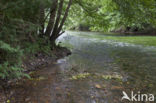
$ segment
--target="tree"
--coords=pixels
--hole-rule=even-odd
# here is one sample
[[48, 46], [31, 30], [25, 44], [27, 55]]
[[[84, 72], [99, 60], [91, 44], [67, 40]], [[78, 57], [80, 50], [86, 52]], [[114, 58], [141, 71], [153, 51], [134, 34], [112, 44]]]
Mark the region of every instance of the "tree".
[[[0, 81], [2, 80], [6, 80], [10, 79], [19, 78], [23, 76], [27, 76], [22, 72], [22, 57], [26, 55], [27, 54], [35, 54], [39, 52], [45, 53], [50, 55], [51, 51], [51, 48], [53, 48], [56, 46], [55, 41], [62, 33], [62, 28], [67, 17], [69, 10], [70, 7], [72, 3], [72, 0], [1, 0], [0, 3]], [[51, 41], [51, 45], [49, 45], [50, 40]]]
[[[72, 3], [72, 0], [69, 0], [68, 4], [67, 5], [67, 9], [66, 7], [65, 12], [66, 13], [62, 14], [63, 9], [63, 5], [65, 0], [60, 0], [59, 4], [58, 5], [58, 0], [55, 0], [53, 3], [54, 6], [52, 6], [50, 11], [51, 11], [50, 13], [50, 17], [47, 28], [46, 29], [45, 35], [49, 36], [50, 38], [51, 43], [52, 47], [53, 47], [57, 46], [55, 44], [56, 39], [63, 33], [60, 33], [65, 22], [68, 15], [69, 10]], [[63, 15], [63, 17], [61, 20], [61, 15]], [[57, 8], [58, 6], [58, 10]]]
[[45, 36], [46, 34], [49, 38], [51, 35], [51, 34], [55, 20], [56, 12], [57, 10], [58, 0], [54, 0], [52, 6], [51, 4], [50, 13], [50, 17], [48, 23], [48, 25], [46, 29]]
[[[111, 0], [75, 0], [74, 4], [73, 4], [71, 12], [69, 15], [69, 18], [71, 18], [66, 21], [70, 22], [74, 22], [74, 24], [76, 24], [80, 25], [80, 23], [86, 24], [89, 25], [90, 29], [90, 30], [97, 31], [110, 31], [118, 28], [122, 26], [127, 27], [143, 29], [147, 28], [147, 26], [152, 26], [150, 27], [156, 28], [156, 1], [154, 0]], [[77, 20], [78, 18], [82, 18], [81, 20]], [[75, 14], [78, 14], [77, 17], [76, 18]], [[79, 15], [81, 15], [81, 17], [78, 16]], [[81, 14], [78, 13], [81, 12]], [[67, 25], [69, 24], [67, 23], [66, 23]]]

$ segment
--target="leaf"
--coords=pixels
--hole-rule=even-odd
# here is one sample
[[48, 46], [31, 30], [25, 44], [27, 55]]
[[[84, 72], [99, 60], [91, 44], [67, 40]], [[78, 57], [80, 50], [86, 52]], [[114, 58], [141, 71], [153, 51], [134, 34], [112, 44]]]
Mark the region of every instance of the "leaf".
[[7, 103], [10, 103], [10, 100], [7, 100]]
[[112, 86], [111, 89], [114, 90], [119, 89], [123, 89], [123, 87], [119, 86]]
[[99, 89], [103, 88], [98, 84], [96, 84], [95, 87]]

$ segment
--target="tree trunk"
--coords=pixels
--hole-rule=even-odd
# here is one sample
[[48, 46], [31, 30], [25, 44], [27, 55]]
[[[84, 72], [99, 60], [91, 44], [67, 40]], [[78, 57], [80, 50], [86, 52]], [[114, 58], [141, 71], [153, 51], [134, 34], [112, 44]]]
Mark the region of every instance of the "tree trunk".
[[45, 12], [44, 7], [41, 3], [40, 8], [40, 15], [39, 24], [41, 28], [40, 29], [40, 36], [42, 37], [44, 34], [44, 26], [45, 20], [44, 22]]
[[3, 24], [4, 24], [4, 16], [3, 11], [0, 11], [0, 32], [1, 32]]
[[55, 36], [57, 31], [60, 20], [60, 19], [62, 12], [63, 4], [64, 0], [60, 0], [59, 7], [56, 20], [55, 25], [53, 30], [52, 35], [51, 37]]
[[49, 36], [50, 37], [53, 27], [55, 20], [56, 13], [57, 9], [58, 0], [54, 0], [54, 1], [50, 10], [50, 17], [47, 28], [46, 29], [45, 35]]
[[[60, 32], [63, 26], [66, 19], [68, 15], [69, 10], [72, 3], [72, 0], [69, 0], [68, 5], [65, 12], [64, 16], [58, 28], [54, 33], [53, 31], [54, 35], [53, 33], [50, 38], [51, 42], [51, 43], [55, 43], [56, 39], [60, 36]], [[59, 13], [59, 12], [58, 11], [58, 13]], [[61, 32], [61, 34], [62, 34], [62, 33]]]
[[63, 18], [57, 31], [58, 36], [60, 36], [59, 33], [60, 35], [60, 31], [61, 31], [65, 21], [66, 21], [66, 19], [68, 15], [69, 10], [72, 3], [72, 0], [69, 0], [69, 2], [66, 10]]

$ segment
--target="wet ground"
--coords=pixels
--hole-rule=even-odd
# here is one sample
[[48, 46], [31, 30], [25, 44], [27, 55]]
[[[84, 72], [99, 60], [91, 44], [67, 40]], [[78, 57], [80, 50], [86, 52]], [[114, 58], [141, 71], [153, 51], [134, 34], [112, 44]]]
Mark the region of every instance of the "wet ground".
[[[47, 67], [40, 70], [36, 72], [31, 74], [33, 79], [19, 82], [15, 86], [11, 87], [12, 90], [11, 95], [6, 102], [15, 103], [137, 103], [135, 102], [130, 102], [126, 100], [121, 101], [122, 95], [123, 97], [122, 91], [124, 91], [130, 96], [131, 91], [137, 94], [156, 94], [156, 47], [146, 47], [139, 45], [133, 45], [125, 43], [109, 41], [107, 40], [103, 40], [96, 38], [89, 38], [81, 36], [82, 33], [72, 32], [68, 32], [68, 34], [64, 34], [59, 40], [61, 40], [61, 44], [69, 47], [72, 51], [72, 55], [69, 56], [63, 59], [59, 59], [56, 63], [53, 63]], [[87, 33], [89, 35], [96, 33]], [[147, 101], [146, 103], [153, 103]], [[143, 101], [139, 103], [145, 103]], [[102, 36], [104, 39], [105, 35]]]

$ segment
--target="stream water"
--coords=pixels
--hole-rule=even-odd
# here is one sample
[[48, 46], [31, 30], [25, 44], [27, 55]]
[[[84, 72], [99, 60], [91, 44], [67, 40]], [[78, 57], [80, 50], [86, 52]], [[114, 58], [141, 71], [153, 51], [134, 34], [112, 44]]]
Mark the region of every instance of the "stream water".
[[[130, 96], [131, 91], [137, 94], [156, 94], [156, 47], [146, 47], [139, 45], [134, 45], [126, 43], [116, 42], [108, 40], [102, 40], [97, 38], [91, 37], [93, 38], [87, 38], [87, 36], [80, 35], [84, 33], [87, 35], [101, 35], [101, 38], [104, 38], [106, 35], [98, 33], [86, 32], [67, 32], [57, 41], [61, 41], [60, 45], [64, 45], [68, 47], [72, 50], [72, 55], [69, 56], [62, 59], [60, 59], [56, 62], [41, 70], [37, 71], [37, 76], [33, 79], [25, 82], [19, 85], [18, 89], [14, 89], [15, 95], [10, 98], [11, 103], [132, 103], [131, 102], [127, 100], [120, 101], [123, 95], [122, 92], [124, 91]], [[143, 101], [139, 103], [145, 103]], [[151, 103], [147, 101], [146, 103]]]

